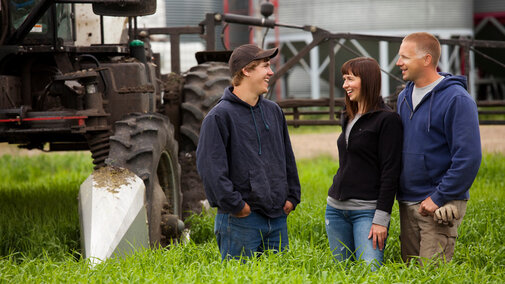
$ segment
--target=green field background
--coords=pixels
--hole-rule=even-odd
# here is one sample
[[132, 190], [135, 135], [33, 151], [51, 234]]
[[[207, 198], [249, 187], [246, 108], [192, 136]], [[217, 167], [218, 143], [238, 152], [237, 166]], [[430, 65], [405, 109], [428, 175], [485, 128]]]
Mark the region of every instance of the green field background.
[[396, 202], [393, 209], [391, 226], [385, 252], [385, 264], [378, 272], [372, 272], [362, 263], [346, 262], [335, 264], [329, 250], [324, 227], [324, 214], [327, 191], [338, 166], [337, 161], [327, 157], [297, 161], [302, 187], [302, 202], [288, 219], [290, 243], [290, 250], [282, 254], [266, 254], [243, 264], [235, 260], [222, 263], [213, 234], [213, 215], [193, 215], [186, 221], [192, 225], [192, 242], [169, 249], [142, 250], [124, 259], [110, 259], [92, 268], [81, 256], [80, 249], [77, 195], [81, 182], [93, 171], [89, 154], [69, 153], [60, 155], [56, 154], [31, 156], [0, 156], [0, 283], [59, 283], [63, 282], [96, 283], [108, 282], [133, 283], [382, 283], [504, 283], [505, 274], [505, 155], [485, 155], [477, 178], [471, 190], [471, 198], [465, 218], [459, 232], [455, 255], [451, 263], [429, 266], [422, 268], [416, 265], [406, 266], [400, 259], [398, 206]]

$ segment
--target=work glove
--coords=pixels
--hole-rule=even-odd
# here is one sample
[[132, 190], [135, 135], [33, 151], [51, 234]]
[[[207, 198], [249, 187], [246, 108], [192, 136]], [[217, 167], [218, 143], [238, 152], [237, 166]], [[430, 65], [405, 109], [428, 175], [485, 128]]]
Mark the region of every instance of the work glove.
[[450, 227], [454, 226], [453, 225], [453, 220], [456, 220], [460, 218], [459, 213], [457, 207], [452, 203], [454, 202], [450, 201], [439, 208], [435, 211], [433, 216], [434, 220], [440, 224], [448, 225]]

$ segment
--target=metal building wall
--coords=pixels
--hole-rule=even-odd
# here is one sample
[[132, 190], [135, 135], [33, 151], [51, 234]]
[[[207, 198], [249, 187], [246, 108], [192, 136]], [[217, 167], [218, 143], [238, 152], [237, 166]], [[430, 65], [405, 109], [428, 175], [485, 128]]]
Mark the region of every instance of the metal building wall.
[[309, 24], [319, 26], [334, 32], [368, 32], [381, 31], [417, 30], [422, 29], [426, 30], [443, 29], [466, 29], [471, 30], [473, 26], [473, 0], [383, 0], [358, 0], [354, 1], [342, 0], [314, 0], [310, 1], [302, 0], [284, 0], [279, 2], [279, 22], [286, 23]]
[[223, 8], [223, 4], [222, 0], [165, 0], [165, 6], [166, 20], [167, 26], [183, 26], [188, 25], [193, 26], [199, 22], [204, 19], [205, 13], [218, 12], [222, 12]]
[[501, 12], [505, 12], [505, 1], [501, 0], [474, 0], [474, 11], [475, 13], [496, 12], [500, 11]]
[[[165, 6], [166, 26], [170, 27], [173, 26], [197, 26], [205, 18], [205, 14], [208, 13], [223, 12], [223, 0], [165, 0]], [[189, 41], [190, 42], [200, 42], [200, 37], [197, 35], [192, 35], [188, 36], [181, 36], [181, 42]], [[221, 45], [219, 34], [216, 34], [216, 45], [219, 49]]]
[[[226, 49], [232, 49], [243, 44], [249, 43], [249, 26], [232, 24], [228, 26], [225, 35], [225, 41]], [[224, 1], [228, 7], [228, 11], [224, 11], [224, 13], [231, 13], [235, 14], [248, 15], [250, 14], [249, 8], [250, 1], [246, 0], [226, 0]]]
[[[206, 13], [223, 12], [223, 0], [162, 0], [162, 5], [158, 4], [159, 7], [163, 5], [165, 22], [165, 26], [169, 27], [178, 26], [197, 26], [205, 17]], [[181, 45], [180, 52], [181, 66], [181, 71], [183, 72], [196, 65], [195, 53], [205, 49], [204, 43], [198, 35], [183, 35], [180, 37]], [[160, 54], [162, 64], [161, 68], [163, 74], [171, 72], [170, 44], [167, 41], [151, 42], [154, 51]], [[221, 48], [221, 42], [218, 38], [220, 34], [216, 34], [216, 44], [217, 48]]]

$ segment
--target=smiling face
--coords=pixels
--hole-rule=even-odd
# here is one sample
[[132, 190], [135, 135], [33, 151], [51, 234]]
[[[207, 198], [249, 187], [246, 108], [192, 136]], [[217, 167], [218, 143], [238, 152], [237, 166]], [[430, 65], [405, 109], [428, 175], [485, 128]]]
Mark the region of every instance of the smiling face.
[[361, 101], [361, 78], [351, 73], [343, 75], [343, 86], [342, 86], [350, 100], [350, 101], [357, 102]]
[[268, 59], [261, 61], [261, 63], [254, 68], [250, 70], [243, 70], [244, 73], [247, 73], [247, 77], [249, 77], [248, 81], [249, 81], [251, 86], [254, 88], [254, 92], [259, 95], [266, 93], [268, 89], [270, 77], [274, 74], [271, 68], [270, 62]]
[[343, 84], [342, 86], [346, 93], [345, 103], [346, 107], [346, 112], [349, 118], [353, 118], [357, 113], [365, 113], [371, 110], [378, 109], [382, 103], [381, 90], [381, 70], [376, 60], [372, 58], [362, 57], [358, 57], [349, 60], [344, 63], [341, 68], [341, 72], [343, 80]]
[[400, 47], [399, 52], [399, 58], [396, 64], [401, 69], [402, 73], [402, 78], [407, 81], [411, 81], [416, 82], [419, 78], [423, 76], [423, 70], [426, 65], [425, 59], [426, 55], [419, 52], [416, 47], [416, 43], [412, 41], [403, 41]]

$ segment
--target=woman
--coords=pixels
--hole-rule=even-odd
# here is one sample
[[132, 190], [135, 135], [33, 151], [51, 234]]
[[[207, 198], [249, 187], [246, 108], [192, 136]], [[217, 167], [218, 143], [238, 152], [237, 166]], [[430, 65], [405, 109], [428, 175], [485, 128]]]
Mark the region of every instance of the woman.
[[361, 259], [372, 265], [372, 270], [376, 269], [382, 264], [389, 224], [391, 211], [398, 186], [401, 166], [402, 132], [402, 124], [398, 114], [385, 105], [380, 95], [381, 85], [381, 77], [379, 65], [374, 59], [361, 57], [346, 61], [341, 68], [344, 82], [343, 87], [346, 93], [345, 102], [346, 106], [342, 118], [342, 132], [337, 142], [339, 154], [339, 167], [328, 193], [325, 221], [330, 248], [336, 260], [342, 261], [354, 255], [355, 259]]

